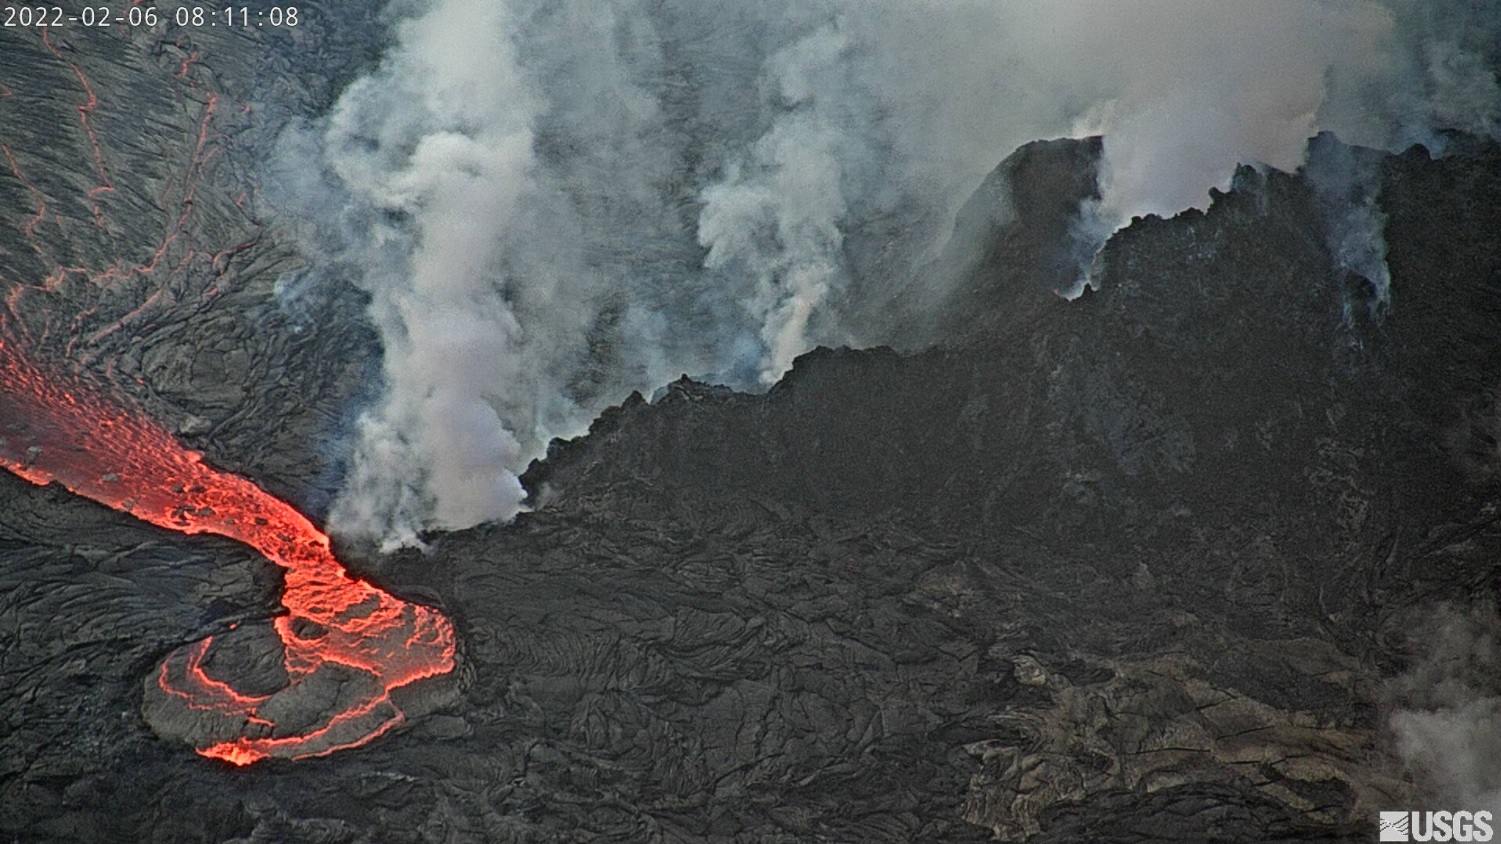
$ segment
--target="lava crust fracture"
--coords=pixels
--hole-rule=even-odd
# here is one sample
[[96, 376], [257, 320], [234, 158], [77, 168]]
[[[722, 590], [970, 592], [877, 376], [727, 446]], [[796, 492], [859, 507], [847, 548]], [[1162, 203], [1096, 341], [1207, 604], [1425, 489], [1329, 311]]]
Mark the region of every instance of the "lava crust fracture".
[[145, 716], [160, 733], [196, 744], [199, 753], [243, 766], [268, 757], [303, 758], [363, 744], [401, 722], [403, 712], [389, 699], [392, 690], [454, 669], [455, 641], [451, 624], [434, 609], [405, 602], [365, 581], [350, 577], [332, 554], [328, 538], [297, 511], [243, 478], [207, 467], [198, 454], [182, 447], [165, 429], [80, 382], [45, 376], [22, 356], [15, 342], [0, 341], [0, 390], [8, 399], [0, 410], [0, 465], [36, 484], [59, 483], [71, 491], [164, 528], [187, 534], [211, 533], [243, 541], [285, 570], [284, 613], [272, 621], [284, 655], [286, 687], [273, 693], [252, 694], [237, 690], [234, 676], [214, 676], [210, 658], [217, 643], [213, 636], [175, 650], [146, 683]]

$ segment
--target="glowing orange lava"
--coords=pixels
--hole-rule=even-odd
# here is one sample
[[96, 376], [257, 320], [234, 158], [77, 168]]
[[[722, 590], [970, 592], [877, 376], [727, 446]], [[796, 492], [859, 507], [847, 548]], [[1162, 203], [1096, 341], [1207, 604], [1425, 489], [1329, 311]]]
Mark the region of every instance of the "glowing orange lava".
[[195, 711], [220, 714], [244, 726], [235, 738], [198, 747], [197, 753], [243, 766], [268, 757], [301, 758], [364, 744], [402, 722], [403, 714], [390, 699], [392, 689], [454, 670], [455, 640], [450, 621], [431, 608], [405, 602], [349, 574], [333, 556], [327, 536], [293, 508], [241, 477], [211, 468], [160, 425], [78, 381], [43, 375], [13, 343], [0, 338], [0, 465], [37, 485], [57, 482], [73, 492], [162, 527], [187, 534], [213, 533], [246, 543], [285, 570], [284, 614], [273, 620], [284, 650], [286, 671], [292, 687], [318, 672], [335, 671], [367, 682], [344, 685], [357, 691], [342, 695], [327, 716], [301, 731], [279, 730], [262, 709], [273, 697], [244, 694], [203, 670], [213, 638], [180, 648], [163, 663], [156, 680], [162, 691]]

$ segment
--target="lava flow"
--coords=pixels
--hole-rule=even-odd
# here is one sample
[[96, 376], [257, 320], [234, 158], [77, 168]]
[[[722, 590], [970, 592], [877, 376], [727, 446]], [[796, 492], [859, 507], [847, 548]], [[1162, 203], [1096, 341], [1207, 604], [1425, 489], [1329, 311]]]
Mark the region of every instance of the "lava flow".
[[198, 754], [244, 765], [269, 757], [304, 758], [364, 744], [402, 722], [404, 715], [390, 697], [393, 689], [454, 670], [456, 640], [449, 620], [431, 608], [406, 602], [348, 574], [331, 552], [328, 537], [292, 507], [241, 477], [211, 468], [157, 423], [76, 380], [47, 377], [12, 343], [0, 338], [0, 465], [36, 484], [59, 483], [73, 492], [159, 526], [187, 534], [212, 533], [244, 542], [285, 570], [284, 613], [271, 624], [284, 652], [285, 687], [265, 695], [237, 692], [231, 678], [211, 676], [214, 637], [179, 648], [165, 660], [147, 690], [182, 728], [175, 733], [195, 744]]

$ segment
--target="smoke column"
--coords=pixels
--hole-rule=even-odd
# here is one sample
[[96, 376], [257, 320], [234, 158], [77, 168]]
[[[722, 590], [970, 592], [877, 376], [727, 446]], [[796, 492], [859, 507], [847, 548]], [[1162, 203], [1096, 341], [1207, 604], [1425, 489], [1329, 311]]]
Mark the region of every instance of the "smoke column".
[[[358, 200], [377, 210], [404, 216], [403, 225], [372, 218], [370, 252], [363, 284], [373, 297], [372, 315], [384, 333], [387, 391], [382, 405], [360, 421], [361, 447], [350, 482], [357, 494], [344, 497], [335, 521], [372, 526], [383, 521], [397, 542], [412, 541], [420, 514], [446, 527], [513, 515], [523, 494], [513, 472], [521, 446], [492, 397], [527, 389], [520, 370], [527, 351], [516, 309], [495, 283], [502, 246], [497, 235], [524, 225], [522, 199], [535, 192], [532, 119], [537, 104], [519, 76], [503, 4], [455, 3], [438, 4], [429, 14], [402, 25], [399, 45], [383, 72], [353, 84], [328, 120], [329, 147], [340, 152], [332, 167]], [[540, 277], [532, 285], [536, 295], [550, 295], [558, 280]], [[388, 109], [393, 96], [405, 105]], [[405, 479], [422, 479], [414, 488]]]
[[[1079, 230], [1090, 254], [1132, 216], [1202, 207], [1242, 161], [1290, 170], [1303, 164], [1308, 137], [1328, 129], [1347, 142], [1392, 149], [1418, 140], [1441, 152], [1441, 129], [1501, 132], [1497, 76], [1498, 4], [1309, 2], [1068, 2], [1029, 4], [971, 0], [828, 0], [747, 4], [716, 0], [403, 0], [389, 10], [398, 22], [380, 68], [352, 84], [322, 121], [288, 128], [269, 183], [281, 185], [277, 206], [315, 232], [309, 253], [326, 273], [351, 275], [367, 292], [386, 355], [382, 395], [364, 414], [346, 485], [330, 519], [334, 531], [410, 545], [424, 528], [456, 528], [515, 515], [525, 495], [516, 477], [552, 437], [577, 435], [601, 408], [685, 373], [742, 388], [763, 388], [783, 376], [795, 356], [820, 343], [880, 344], [895, 317], [858, 309], [900, 290], [909, 307], [938, 306], [946, 293], [913, 273], [946, 246], [956, 209], [1014, 147], [1037, 138], [1105, 133], [1101, 202], [1081, 211]], [[1332, 186], [1328, 195], [1359, 200], [1330, 204], [1331, 248], [1381, 287], [1380, 197]]]
[[[1331, 255], [1339, 272], [1364, 278], [1370, 287], [1371, 295], [1367, 308], [1370, 316], [1380, 318], [1391, 303], [1391, 277], [1386, 261], [1386, 245], [1384, 237], [1385, 216], [1379, 206], [1380, 170], [1379, 159], [1361, 150], [1337, 143], [1330, 135], [1320, 135], [1310, 142], [1304, 173], [1314, 187], [1327, 219], [1327, 243]], [[1346, 326], [1353, 326], [1356, 311], [1347, 291], [1344, 306]]]
[[704, 189], [699, 241], [709, 249], [704, 266], [711, 270], [734, 270], [755, 282], [748, 309], [763, 326], [760, 339], [766, 352], [758, 364], [758, 379], [769, 386], [790, 367], [794, 356], [808, 349], [807, 332], [812, 313], [846, 280], [840, 256], [847, 213], [842, 184], [846, 163], [864, 154], [859, 136], [835, 128], [852, 116], [829, 113], [847, 104], [851, 97], [833, 98], [820, 94], [818, 77], [840, 77], [850, 73], [845, 54], [851, 47], [847, 36], [834, 26], [815, 31], [771, 57], [763, 97], [783, 105], [767, 132], [755, 141], [742, 160], [731, 162], [725, 180]]

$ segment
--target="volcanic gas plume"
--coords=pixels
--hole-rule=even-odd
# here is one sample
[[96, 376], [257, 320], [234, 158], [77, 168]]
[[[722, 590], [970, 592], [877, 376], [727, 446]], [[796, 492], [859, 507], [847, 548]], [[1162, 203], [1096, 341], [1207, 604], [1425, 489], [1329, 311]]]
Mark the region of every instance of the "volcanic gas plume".
[[[245, 543], [285, 570], [284, 613], [271, 624], [284, 652], [285, 688], [265, 695], [237, 691], [234, 677], [214, 677], [207, 658], [215, 648], [214, 636], [182, 647], [170, 654], [147, 684], [148, 717], [161, 732], [163, 723], [189, 724], [177, 734], [194, 742], [199, 753], [243, 766], [268, 757], [303, 758], [363, 744], [402, 722], [403, 713], [390, 699], [391, 690], [453, 670], [456, 644], [450, 621], [431, 608], [405, 602], [364, 581], [350, 576], [332, 554], [328, 538], [292, 507], [243, 478], [211, 468], [160, 425], [81, 380], [44, 373], [24, 356], [16, 341], [0, 341], [0, 464], [35, 484], [59, 483], [71, 491], [164, 528], [187, 534], [214, 533]], [[295, 724], [278, 719], [295, 712]]]
[[[1105, 2], [997, 3], [990, 0], [830, 0], [749, 4], [732, 0], [436, 0], [393, 4], [388, 50], [324, 114], [288, 125], [266, 167], [268, 205], [306, 234], [307, 279], [353, 280], [370, 296], [369, 322], [381, 334], [384, 383], [360, 420], [348, 471], [328, 519], [334, 533], [411, 546], [422, 532], [513, 519], [529, 495], [517, 478], [553, 439], [581, 435], [598, 413], [636, 390], [646, 395], [683, 372], [737, 389], [764, 390], [816, 345], [921, 347], [950, 340], [938, 327], [963, 295], [934, 270], [934, 255], [986, 249], [953, 225], [956, 213], [1004, 154], [1036, 138], [1103, 136], [1097, 194], [1078, 206], [1071, 282], [1084, 283], [1105, 240], [1136, 216], [1205, 208], [1242, 163], [1296, 170], [1310, 136], [1329, 130], [1348, 143], [1399, 151], [1417, 140], [1439, 149], [1441, 130], [1501, 133], [1494, 63], [1498, 15], [1478, 3], [1401, 0], [1366, 3]], [[1384, 247], [1370, 190], [1340, 184], [1325, 207], [1343, 263], [1370, 280], [1386, 307]]]

